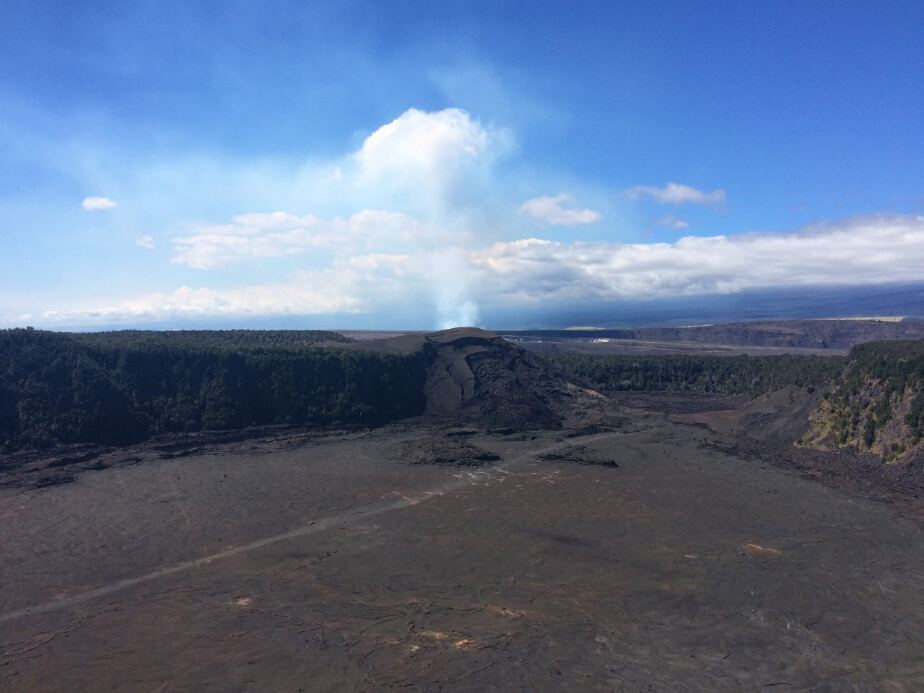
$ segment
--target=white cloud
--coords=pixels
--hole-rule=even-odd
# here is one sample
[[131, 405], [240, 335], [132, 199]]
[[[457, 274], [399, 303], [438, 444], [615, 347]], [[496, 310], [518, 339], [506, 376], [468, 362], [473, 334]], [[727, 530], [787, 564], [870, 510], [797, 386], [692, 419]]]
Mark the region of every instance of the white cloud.
[[91, 196], [85, 198], [82, 203], [83, 209], [87, 211], [96, 211], [112, 209], [118, 206], [114, 201], [105, 197]]
[[478, 284], [488, 288], [498, 302], [513, 297], [526, 300], [612, 298], [642, 299], [656, 297], [738, 292], [749, 289], [773, 287], [850, 284], [854, 285], [921, 281], [920, 258], [924, 256], [924, 218], [886, 214], [859, 216], [811, 225], [791, 233], [755, 233], [733, 236], [685, 237], [672, 244], [563, 243], [533, 239], [496, 244], [473, 254], [472, 263], [484, 272]]
[[233, 220], [238, 226], [251, 229], [295, 228], [301, 226], [311, 226], [319, 221], [314, 215], [308, 215], [301, 217], [285, 212], [278, 211], [271, 213], [251, 213], [234, 216]]
[[651, 220], [649, 223], [654, 226], [666, 227], [671, 229], [680, 230], [688, 228], [689, 224], [685, 221], [673, 215], [662, 215]]
[[[143, 170], [118, 196], [132, 198], [132, 211], [165, 229], [177, 218], [205, 217], [220, 223], [174, 226], [172, 266], [161, 291], [130, 300], [99, 301], [94, 309], [46, 312], [41, 319], [53, 324], [201, 317], [332, 313], [433, 314], [435, 326], [477, 321], [480, 306], [513, 307], [523, 302], [655, 297], [741, 291], [752, 288], [820, 284], [864, 284], [922, 280], [919, 258], [924, 257], [924, 220], [917, 216], [871, 215], [814, 225], [791, 233], [682, 238], [674, 243], [557, 242], [516, 236], [527, 218], [541, 224], [571, 227], [600, 221], [598, 211], [579, 207], [570, 195], [535, 197], [523, 180], [495, 180], [498, 160], [513, 147], [509, 132], [480, 123], [458, 108], [431, 113], [411, 109], [371, 134], [356, 151], [325, 162], [269, 160], [239, 164], [200, 158]], [[724, 205], [724, 190], [705, 191], [670, 182], [662, 188], [637, 186], [624, 192], [625, 198], [667, 204]], [[285, 257], [286, 276], [259, 283], [248, 274], [247, 260]], [[187, 268], [205, 269], [238, 264], [240, 274], [223, 273], [221, 290], [186, 278]], [[684, 219], [664, 214], [650, 223], [678, 230], [688, 228]], [[85, 209], [108, 209], [116, 204], [105, 198], [86, 198]], [[225, 209], [289, 210], [226, 216]], [[154, 247], [152, 236], [138, 236], [135, 241], [140, 247]]]
[[47, 311], [42, 316], [43, 320], [53, 323], [71, 324], [82, 321], [107, 323], [116, 322], [199, 318], [236, 317], [291, 314], [300, 315], [357, 312], [361, 306], [356, 299], [344, 293], [341, 288], [344, 278], [329, 270], [318, 273], [295, 273], [285, 281], [275, 284], [246, 286], [222, 291], [206, 288], [194, 288], [183, 286], [170, 293], [153, 293], [102, 308], [73, 311]]
[[[290, 208], [326, 209], [330, 215], [294, 214], [289, 211], [240, 214], [229, 223], [197, 225], [175, 235], [173, 263], [203, 269], [300, 253], [322, 246], [338, 254], [362, 252], [421, 250], [440, 244], [464, 243], [491, 225], [480, 223], [492, 213], [491, 196], [498, 194], [490, 176], [496, 160], [510, 150], [512, 139], [507, 130], [485, 126], [458, 108], [426, 113], [412, 108], [366, 137], [359, 149], [339, 160], [278, 169], [270, 162], [240, 179], [226, 180], [228, 173], [195, 166], [188, 178], [211, 178], [219, 189], [238, 190], [241, 196], [251, 195], [254, 189], [261, 191], [259, 197], [286, 199]], [[185, 189], [186, 183], [172, 183], [171, 188]]]
[[44, 314], [43, 319], [54, 322], [81, 319], [149, 319], [185, 317], [394, 311], [399, 304], [405, 311], [433, 310], [435, 326], [475, 321], [480, 305], [507, 306], [540, 301], [581, 301], [593, 299], [633, 299], [735, 292], [757, 288], [921, 281], [920, 258], [924, 256], [924, 217], [883, 214], [866, 215], [811, 225], [790, 233], [752, 233], [735, 236], [685, 237], [674, 243], [622, 244], [607, 242], [562, 242], [528, 239], [493, 244], [472, 250], [457, 248], [435, 248], [404, 254], [372, 253], [336, 258], [327, 269], [296, 272], [279, 284], [246, 286], [224, 291], [183, 287], [170, 294], [154, 294], [99, 310]]
[[649, 199], [659, 204], [681, 205], [686, 203], [702, 205], [713, 205], [720, 206], [726, 204], [726, 194], [724, 190], [718, 189], [711, 192], [704, 192], [690, 186], [669, 182], [662, 188], [650, 186], [635, 186], [625, 191], [624, 195], [632, 200]]
[[451, 242], [462, 238], [462, 234], [433, 230], [419, 220], [401, 213], [376, 210], [363, 210], [346, 218], [321, 219], [312, 215], [298, 216], [283, 212], [246, 214], [233, 217], [233, 224], [208, 226], [195, 229], [190, 235], [172, 239], [176, 253], [171, 262], [201, 269], [208, 269], [256, 258], [280, 257], [302, 252], [310, 248], [329, 248], [339, 255], [368, 252], [381, 249], [393, 250], [397, 244], [413, 243], [419, 246]]
[[575, 201], [572, 196], [565, 194], [555, 196], [546, 196], [534, 198], [526, 201], [519, 207], [519, 212], [542, 224], [572, 227], [585, 224], [591, 224], [600, 220], [601, 216], [599, 212], [589, 209], [574, 208]]
[[463, 110], [452, 108], [432, 113], [411, 109], [392, 122], [381, 127], [368, 137], [354, 157], [360, 168], [360, 182], [367, 185], [374, 184], [387, 190], [409, 192], [417, 197], [434, 198], [441, 204], [456, 205], [469, 203], [473, 191], [485, 183], [490, 169], [495, 160], [510, 149], [512, 140], [508, 131], [485, 127]]

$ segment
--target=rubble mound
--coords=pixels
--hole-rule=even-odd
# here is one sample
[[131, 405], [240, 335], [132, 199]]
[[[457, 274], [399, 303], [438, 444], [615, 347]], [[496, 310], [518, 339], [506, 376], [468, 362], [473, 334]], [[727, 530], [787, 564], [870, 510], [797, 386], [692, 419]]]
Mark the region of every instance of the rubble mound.
[[577, 444], [556, 449], [539, 455], [538, 458], [545, 461], [569, 463], [574, 464], [598, 466], [613, 468], [618, 468], [619, 466], [615, 460], [601, 456], [600, 454], [590, 450], [585, 445]]
[[501, 459], [498, 455], [473, 444], [463, 438], [440, 436], [433, 436], [411, 441], [406, 441], [398, 445], [395, 451], [395, 456], [400, 460], [409, 464], [423, 464], [478, 467]]
[[491, 332], [476, 328], [457, 328], [428, 334], [413, 334], [357, 344], [350, 347], [406, 354], [418, 352], [426, 362], [425, 405], [424, 418], [466, 421], [483, 427], [519, 430], [537, 429], [559, 430], [578, 399], [585, 399], [587, 393], [571, 385], [540, 358]]

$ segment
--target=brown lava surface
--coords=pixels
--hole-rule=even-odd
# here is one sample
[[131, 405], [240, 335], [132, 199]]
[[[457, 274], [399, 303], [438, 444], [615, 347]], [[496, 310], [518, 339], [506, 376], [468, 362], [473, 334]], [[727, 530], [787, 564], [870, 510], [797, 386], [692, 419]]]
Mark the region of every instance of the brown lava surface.
[[471, 445], [502, 458], [478, 467], [405, 463], [395, 450], [427, 450], [446, 430], [430, 424], [397, 426], [366, 432], [215, 444], [177, 458], [139, 455], [129, 463], [80, 470], [73, 482], [37, 488], [10, 483], [0, 489], [0, 691], [501, 691], [924, 691], [924, 534], [918, 520], [889, 506], [838, 490], [755, 458], [740, 459], [715, 448], [722, 438], [698, 421], [637, 409], [630, 424], [574, 437], [566, 431], [505, 435], [470, 432], [441, 451]]

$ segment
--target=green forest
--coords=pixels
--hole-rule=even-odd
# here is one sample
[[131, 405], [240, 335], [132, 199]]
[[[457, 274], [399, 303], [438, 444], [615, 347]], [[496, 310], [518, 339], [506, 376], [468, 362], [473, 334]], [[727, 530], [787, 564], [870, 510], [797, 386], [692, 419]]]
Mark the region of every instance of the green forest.
[[[0, 451], [41, 448], [70, 443], [133, 444], [158, 434], [285, 424], [379, 424], [421, 414], [426, 406], [427, 353], [397, 354], [349, 348], [348, 339], [335, 332], [234, 330], [224, 331], [120, 331], [82, 334], [15, 329], [0, 331]], [[601, 391], [662, 391], [755, 396], [791, 385], [824, 392], [815, 426], [839, 445], [854, 444], [867, 449], [880, 446], [883, 428], [901, 424], [900, 436], [893, 432], [886, 443], [900, 453], [924, 438], [924, 340], [869, 343], [855, 347], [848, 357], [789, 355], [727, 357], [695, 355], [590, 355], [570, 352], [542, 355], [564, 378]]]
[[[919, 445], [924, 437], [924, 340], [877, 342], [855, 346], [850, 353], [848, 366], [834, 381], [832, 391], [827, 398], [817, 422], [824, 430], [817, 433], [830, 431], [839, 445], [855, 444], [861, 449], [875, 449], [886, 456], [900, 455], [908, 449]], [[893, 429], [883, 436], [886, 427]]]
[[294, 331], [189, 331], [166, 332], [129, 331], [82, 334], [57, 333], [28, 329], [0, 331], [0, 446], [4, 451], [85, 442], [119, 445], [135, 443], [160, 433], [242, 428], [261, 425], [345, 422], [372, 425], [421, 413], [423, 409], [426, 366], [420, 355], [395, 355], [317, 345], [349, 341], [337, 333]]
[[568, 352], [542, 355], [560, 371], [581, 384], [603, 392], [622, 391], [669, 391], [720, 394], [745, 394], [752, 397], [792, 385], [805, 388], [822, 387], [843, 369], [845, 361], [844, 357], [804, 355], [736, 356], [680, 355], [592, 355]]

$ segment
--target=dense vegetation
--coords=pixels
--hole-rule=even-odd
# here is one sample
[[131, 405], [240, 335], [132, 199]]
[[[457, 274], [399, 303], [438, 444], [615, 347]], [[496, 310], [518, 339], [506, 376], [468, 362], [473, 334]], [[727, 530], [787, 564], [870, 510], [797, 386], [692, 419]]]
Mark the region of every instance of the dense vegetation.
[[698, 355], [593, 355], [574, 353], [544, 354], [562, 373], [599, 391], [674, 391], [725, 394], [745, 394], [754, 396], [791, 385], [807, 388], [821, 387], [842, 370], [845, 361], [843, 357], [798, 355], [744, 356], [729, 357]]
[[147, 346], [163, 346], [182, 349], [199, 348], [236, 350], [245, 349], [296, 349], [321, 343], [349, 343], [354, 341], [337, 332], [314, 330], [190, 330], [167, 331], [125, 330], [106, 332], [74, 333], [68, 334], [73, 340], [92, 346], [114, 348], [135, 348]]
[[[300, 331], [191, 331], [163, 332], [134, 331], [70, 334], [18, 329], [0, 331], [0, 451], [82, 442], [118, 445], [134, 443], [160, 433], [239, 428], [262, 425], [343, 422], [376, 424], [422, 413], [426, 404], [427, 353], [397, 354], [348, 348], [347, 339], [337, 333]], [[662, 391], [757, 395], [791, 385], [825, 392], [806, 444], [852, 445], [894, 457], [924, 446], [924, 340], [870, 343], [855, 347], [848, 357], [797, 356], [597, 355], [562, 353], [542, 356], [567, 378], [602, 391]]]
[[860, 448], [873, 450], [888, 457], [900, 455], [909, 449], [919, 445], [924, 437], [924, 340], [869, 343], [855, 347], [850, 353], [848, 366], [840, 377], [835, 380], [833, 391], [826, 399], [817, 417], [816, 437], [830, 432], [838, 445], [853, 444]]
[[129, 444], [159, 433], [238, 428], [259, 425], [342, 421], [373, 424], [420, 413], [423, 409], [426, 365], [418, 355], [396, 355], [313, 345], [317, 342], [348, 341], [336, 333], [235, 331], [225, 332], [116, 332], [77, 335], [18, 329], [0, 332], [0, 448], [8, 450], [77, 442]]
[[669, 391], [757, 395], [791, 385], [823, 391], [822, 401], [813, 417], [813, 426], [800, 442], [827, 448], [849, 446], [874, 452], [888, 459], [908, 459], [924, 451], [924, 340], [874, 342], [854, 346], [847, 358], [795, 355], [726, 357], [691, 355], [618, 355], [606, 356], [566, 353], [545, 355], [560, 371], [578, 382], [602, 391]]

